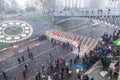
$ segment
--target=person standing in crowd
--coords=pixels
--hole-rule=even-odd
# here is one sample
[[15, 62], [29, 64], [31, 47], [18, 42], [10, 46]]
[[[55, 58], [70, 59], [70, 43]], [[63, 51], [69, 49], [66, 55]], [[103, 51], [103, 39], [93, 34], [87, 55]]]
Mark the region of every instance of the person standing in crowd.
[[2, 74], [4, 78], [4, 80], [7, 80], [7, 76], [5, 72], [3, 70]]
[[68, 76], [69, 69], [70, 68], [66, 67], [66, 73]]
[[94, 80], [94, 77], [93, 77], [89, 80]]
[[28, 70], [28, 64], [25, 64], [24, 67], [27, 72]]
[[81, 45], [79, 41], [78, 46], [78, 51], [80, 54], [80, 45]]
[[18, 63], [20, 64], [21, 63], [21, 59], [19, 58], [17, 58]]
[[30, 59], [34, 60], [33, 59], [33, 54], [34, 53], [30, 52], [30, 48], [29, 47], [27, 48], [29, 60]]
[[89, 78], [87, 74], [83, 76], [83, 80], [89, 80]]
[[63, 74], [64, 72], [64, 67], [61, 67], [61, 70]]
[[39, 71], [35, 77], [35, 80], [41, 80], [41, 72]]
[[59, 64], [61, 68], [64, 64], [62, 60], [60, 60], [59, 63]]
[[21, 58], [23, 63], [25, 60], [23, 55]]
[[70, 62], [70, 66], [72, 67], [73, 61], [72, 57], [69, 62]]
[[74, 46], [70, 45], [70, 51], [73, 51], [73, 47]]
[[32, 59], [33, 61], [33, 53], [31, 52], [27, 55], [29, 55], [29, 59]]
[[67, 48], [65, 46], [65, 42], [62, 43], [63, 47], [63, 48]]
[[44, 72], [44, 68], [45, 68], [44, 64], [42, 64], [42, 72]]
[[77, 76], [79, 80], [81, 80], [81, 76], [79, 72]]
[[28, 53], [29, 60], [31, 57], [31, 53]]
[[24, 79], [26, 79], [27, 70], [26, 72], [25, 68], [22, 72]]
[[31, 51], [31, 55], [30, 53], [31, 56], [32, 61], [33, 59], [33, 53]]
[[51, 72], [53, 72], [54, 66], [53, 68], [53, 64], [50, 65]]
[[30, 49], [28, 45], [27, 49], [28, 53], [30, 53]]
[[41, 73], [39, 69], [38, 76], [39, 80], [41, 80]]
[[52, 54], [50, 52], [49, 54], [49, 58], [51, 61], [52, 58]]
[[48, 80], [53, 80], [50, 78], [52, 77], [48, 75]]
[[79, 53], [76, 57], [78, 61], [80, 58]]
[[54, 48], [53, 39], [52, 37], [51, 42]]
[[66, 48], [70, 50], [71, 48], [71, 44], [70, 46], [69, 42], [66, 43]]
[[52, 38], [51, 41], [51, 42], [53, 46], [54, 47], [56, 43], [56, 40]]
[[42, 76], [42, 80], [46, 80], [46, 76], [43, 72]]
[[68, 74], [69, 78], [70, 77], [72, 76], [72, 71], [73, 70], [69, 69]]
[[35, 80], [40, 80], [38, 77], [38, 75], [36, 75], [35, 78]]

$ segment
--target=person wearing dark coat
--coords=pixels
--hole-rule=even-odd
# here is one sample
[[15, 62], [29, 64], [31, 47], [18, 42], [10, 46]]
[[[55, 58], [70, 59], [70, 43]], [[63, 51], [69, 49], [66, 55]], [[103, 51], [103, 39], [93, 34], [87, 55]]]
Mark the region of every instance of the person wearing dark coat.
[[5, 72], [3, 70], [2, 74], [4, 78], [4, 80], [7, 80], [7, 76]]
[[93, 77], [89, 80], [94, 80], [94, 77]]
[[77, 76], [79, 80], [81, 80], [81, 77], [80, 72]]
[[89, 80], [89, 79], [88, 75], [84, 75], [83, 78], [83, 80]]

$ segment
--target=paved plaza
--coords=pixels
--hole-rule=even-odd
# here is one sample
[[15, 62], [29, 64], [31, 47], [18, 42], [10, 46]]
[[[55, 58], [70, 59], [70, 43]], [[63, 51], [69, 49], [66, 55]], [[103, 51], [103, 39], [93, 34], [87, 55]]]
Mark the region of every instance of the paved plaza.
[[[24, 64], [28, 63], [27, 64], [29, 65], [28, 70], [27, 78], [28, 80], [32, 78], [32, 76], [34, 76], [35, 75], [37, 71], [41, 69], [41, 65], [44, 64], [46, 65], [44, 66], [47, 66], [49, 54], [50, 52], [53, 56], [53, 60], [55, 60], [61, 56], [64, 56], [65, 59], [68, 60], [75, 57], [74, 52], [71, 52], [65, 49], [63, 49], [63, 47], [59, 45], [57, 45], [54, 47], [52, 47], [52, 44], [48, 41], [42, 41], [42, 42], [38, 40], [37, 40], [30, 42], [26, 43], [22, 43], [25, 45], [19, 44], [18, 45], [18, 46], [21, 45], [19, 48], [7, 49], [9, 50], [2, 51], [1, 55], [0, 53], [1, 60], [0, 65], [0, 72], [4, 71], [6, 72], [9, 79], [9, 80], [20, 79], [18, 80], [23, 80], [22, 71], [24, 68]], [[98, 24], [98, 26], [96, 27], [92, 27], [92, 24], [86, 24], [84, 25], [83, 25], [79, 27], [77, 27], [73, 29], [69, 29], [67, 30], [76, 34], [85, 36], [92, 37], [96, 39], [97, 39], [101, 36], [106, 32], [110, 33], [108, 29], [105, 29], [106, 27], [106, 25], [102, 24]], [[29, 59], [28, 52], [27, 53], [27, 48], [29, 45], [30, 49], [30, 50], [33, 54], [34, 58], [33, 60]], [[22, 57], [20, 56], [24, 56], [25, 60], [25, 61], [20, 64], [19, 65], [17, 59], [20, 58]], [[3, 77], [1, 73], [0, 76], [0, 80], [3, 80]], [[5, 56], [5, 55], [9, 55], [10, 56]], [[110, 27], [109, 29], [111, 29]], [[104, 30], [103, 29], [104, 27]]]
[[0, 80], [120, 80], [120, 0], [0, 0]]

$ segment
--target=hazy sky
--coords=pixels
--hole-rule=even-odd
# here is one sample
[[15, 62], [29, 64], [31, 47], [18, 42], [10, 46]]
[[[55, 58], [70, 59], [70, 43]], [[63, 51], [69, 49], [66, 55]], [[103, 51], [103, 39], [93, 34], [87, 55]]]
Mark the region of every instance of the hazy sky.
[[28, 0], [16, 0], [19, 4], [21, 7], [25, 8], [25, 5]]
[[12, 4], [15, 4], [11, 2], [16, 1], [23, 10], [26, 6], [26, 2], [29, 0], [5, 0], [6, 3], [12, 6]]

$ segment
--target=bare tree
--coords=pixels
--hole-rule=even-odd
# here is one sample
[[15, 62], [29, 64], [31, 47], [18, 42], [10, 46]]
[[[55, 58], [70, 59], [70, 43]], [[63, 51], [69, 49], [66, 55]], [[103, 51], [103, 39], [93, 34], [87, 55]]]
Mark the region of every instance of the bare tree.
[[9, 1], [5, 1], [4, 4], [4, 10], [5, 12], [10, 14], [11, 13], [16, 13], [20, 10], [19, 5], [15, 0], [11, 0]]
[[42, 4], [43, 11], [48, 10], [48, 4], [49, 0], [40, 0]]

